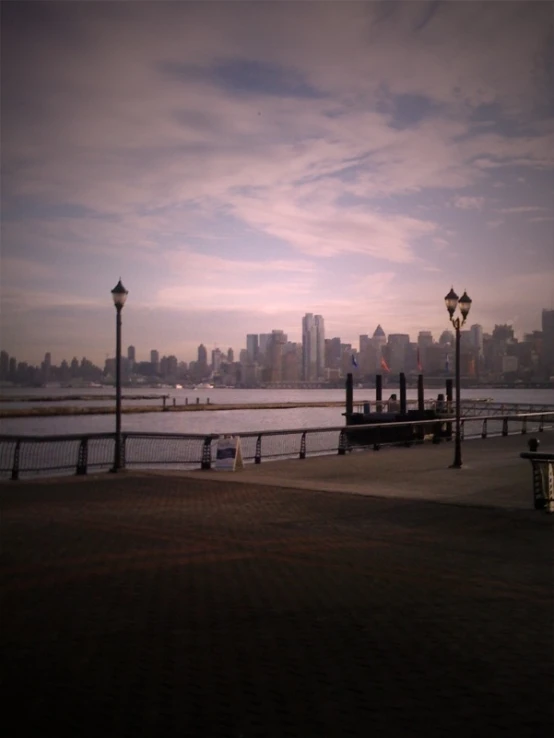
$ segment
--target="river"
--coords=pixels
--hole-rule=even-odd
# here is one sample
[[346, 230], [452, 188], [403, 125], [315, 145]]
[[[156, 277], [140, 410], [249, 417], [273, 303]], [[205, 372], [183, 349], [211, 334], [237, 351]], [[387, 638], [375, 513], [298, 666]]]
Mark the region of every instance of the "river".
[[[122, 418], [122, 430], [161, 433], [229, 433], [272, 429], [276, 430], [302, 428], [343, 425], [343, 407], [313, 408], [222, 410], [203, 412], [161, 412], [161, 395], [169, 395], [168, 405], [175, 397], [177, 404], [196, 403], [205, 404], [208, 400], [213, 404], [256, 404], [274, 402], [345, 402], [345, 391], [340, 389], [292, 390], [174, 389], [133, 388], [123, 390], [123, 401], [125, 405], [125, 395], [145, 394], [159, 397], [159, 399], [142, 401], [132, 400], [127, 402], [133, 405], [159, 403], [160, 413], [124, 414]], [[11, 418], [0, 419], [0, 429], [3, 434], [43, 435], [112, 432], [114, 428], [114, 415], [78, 415], [74, 416]], [[0, 407], [5, 408], [44, 406], [51, 403], [39, 402], [40, 397], [68, 397], [78, 395], [92, 397], [110, 394], [110, 388], [86, 388], [82, 389], [49, 387], [45, 388], [1, 388]], [[554, 405], [554, 391], [550, 389], [480, 389], [462, 389], [462, 399], [489, 399], [493, 402]], [[354, 389], [354, 403], [375, 400], [374, 389]], [[91, 400], [83, 403], [67, 399], [59, 403], [65, 405], [109, 405], [109, 400]], [[14, 403], [6, 401], [10, 396], [36, 396], [37, 402]], [[433, 388], [425, 391], [425, 399], [435, 399], [441, 389]], [[406, 392], [408, 400], [417, 398], [417, 390], [411, 389]], [[393, 392], [400, 393], [394, 388], [387, 388], [383, 393], [384, 400]]]

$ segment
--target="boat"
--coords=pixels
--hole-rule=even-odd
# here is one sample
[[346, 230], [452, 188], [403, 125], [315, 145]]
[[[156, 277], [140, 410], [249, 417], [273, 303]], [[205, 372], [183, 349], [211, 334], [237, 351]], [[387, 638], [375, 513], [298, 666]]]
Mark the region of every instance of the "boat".
[[213, 384], [205, 383], [201, 383], [199, 384], [194, 386], [193, 389], [196, 390], [212, 389], [214, 388]]

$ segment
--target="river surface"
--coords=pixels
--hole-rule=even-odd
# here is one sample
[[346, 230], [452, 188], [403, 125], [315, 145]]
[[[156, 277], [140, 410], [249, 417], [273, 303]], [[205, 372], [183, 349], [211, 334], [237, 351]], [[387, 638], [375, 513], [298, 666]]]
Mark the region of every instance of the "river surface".
[[[202, 390], [163, 388], [135, 388], [123, 390], [123, 404], [127, 395], [151, 395], [159, 398], [152, 400], [128, 400], [127, 404], [135, 406], [142, 404], [160, 404], [160, 413], [124, 414], [122, 418], [122, 431], [137, 431], [158, 433], [236, 433], [249, 431], [341, 426], [344, 422], [344, 407], [312, 408], [223, 410], [200, 412], [162, 412], [162, 395], [169, 395], [168, 404], [185, 404], [186, 398], [189, 404], [205, 404], [208, 400], [212, 404], [250, 404], [296, 402], [345, 402], [345, 391], [341, 389], [285, 390], [245, 389], [210, 389]], [[0, 433], [7, 434], [45, 435], [114, 432], [115, 415], [82, 415], [76, 416], [10, 418], [0, 419]], [[110, 388], [2, 388], [0, 395], [0, 408], [59, 406], [108, 406], [109, 400], [93, 400], [82, 402], [68, 399], [53, 403], [39, 401], [41, 397], [66, 397], [80, 395], [91, 397], [111, 394]], [[554, 405], [554, 391], [550, 389], [494, 389], [480, 388], [461, 390], [462, 399], [489, 399], [494, 402], [507, 403]], [[375, 390], [354, 388], [354, 403], [375, 400]], [[37, 402], [3, 402], [10, 396], [37, 397]], [[445, 390], [436, 387], [425, 391], [425, 399], [434, 399]], [[399, 389], [390, 387], [383, 390], [383, 398], [387, 399], [393, 391], [399, 395]], [[408, 389], [406, 399], [417, 400], [417, 389]]]

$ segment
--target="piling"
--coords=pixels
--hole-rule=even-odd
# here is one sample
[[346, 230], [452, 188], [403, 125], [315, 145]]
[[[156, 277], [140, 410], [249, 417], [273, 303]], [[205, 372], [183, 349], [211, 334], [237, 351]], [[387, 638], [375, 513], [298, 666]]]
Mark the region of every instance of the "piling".
[[401, 372], [399, 375], [400, 391], [400, 411], [401, 415], [405, 416], [407, 412], [406, 382], [405, 372]]
[[[382, 401], [382, 375], [377, 374], [375, 380], [375, 390], [376, 402], [379, 403]], [[382, 411], [382, 405], [377, 403], [376, 409], [377, 413]]]
[[346, 414], [347, 420], [353, 412], [353, 377], [352, 373], [348, 373], [346, 379]]
[[423, 413], [425, 409], [424, 393], [423, 374], [418, 375], [417, 389], [418, 411], [421, 413]]

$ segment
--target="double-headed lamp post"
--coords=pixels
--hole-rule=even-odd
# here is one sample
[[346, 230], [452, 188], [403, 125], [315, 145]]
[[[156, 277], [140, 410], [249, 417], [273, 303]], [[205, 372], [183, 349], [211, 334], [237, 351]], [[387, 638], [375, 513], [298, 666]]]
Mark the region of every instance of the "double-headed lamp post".
[[111, 471], [118, 472], [121, 468], [121, 402], [121, 312], [126, 300], [128, 293], [120, 280], [111, 292], [116, 310], [116, 428], [115, 443], [114, 464]]
[[[466, 291], [459, 299], [452, 286], [450, 291], [445, 297], [446, 306], [452, 323], [456, 332], [456, 353], [455, 357], [456, 367], [456, 421], [455, 444], [455, 452], [454, 461], [450, 468], [462, 468], [461, 443], [461, 414], [460, 391], [460, 331], [466, 320], [469, 313], [472, 302]], [[454, 316], [457, 306], [460, 310], [461, 316]]]

